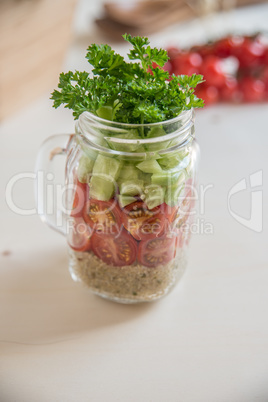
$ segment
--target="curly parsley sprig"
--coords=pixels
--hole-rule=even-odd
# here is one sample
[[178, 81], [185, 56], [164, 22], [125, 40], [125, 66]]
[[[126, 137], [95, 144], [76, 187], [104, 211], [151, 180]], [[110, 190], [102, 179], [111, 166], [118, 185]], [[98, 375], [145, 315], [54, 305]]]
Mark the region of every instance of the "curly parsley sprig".
[[87, 72], [76, 72], [61, 73], [57, 90], [52, 93], [53, 107], [58, 108], [62, 103], [65, 107], [73, 110], [73, 115], [77, 119], [82, 112], [87, 111], [97, 114], [102, 106], [111, 107], [111, 114], [113, 121], [128, 123], [151, 123], [163, 121], [175, 117], [184, 110], [203, 107], [204, 103], [194, 93], [194, 88], [202, 82], [203, 76], [194, 74], [190, 76], [173, 76], [168, 82], [169, 74], [162, 69], [168, 58], [166, 50], [150, 47], [148, 37], [136, 37], [126, 34], [122, 37], [133, 46], [128, 55], [129, 60], [135, 60], [139, 62], [127, 62], [108, 45], [99, 45], [93, 44], [88, 47], [86, 57], [92, 67], [92, 76]]

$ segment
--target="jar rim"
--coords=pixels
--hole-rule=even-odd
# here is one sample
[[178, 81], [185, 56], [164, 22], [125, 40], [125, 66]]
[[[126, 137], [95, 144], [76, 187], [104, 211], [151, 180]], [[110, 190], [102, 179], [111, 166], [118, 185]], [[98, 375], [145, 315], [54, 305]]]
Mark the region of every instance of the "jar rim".
[[100, 123], [104, 125], [108, 125], [109, 127], [113, 127], [134, 128], [145, 127], [145, 128], [158, 126], [159, 125], [163, 126], [177, 122], [181, 120], [186, 117], [186, 118], [190, 119], [193, 114], [193, 108], [186, 110], [183, 111], [179, 114], [171, 119], [166, 120], [153, 123], [126, 123], [113, 121], [105, 119], [102, 118], [88, 111], [85, 111], [79, 116], [78, 123], [81, 118], [85, 118], [87, 120], [92, 121], [92, 120]]
[[[152, 155], [156, 153], [155, 151], [129, 151], [128, 147], [134, 144], [139, 145], [160, 144], [170, 140], [170, 143], [175, 138], [179, 141], [174, 145], [157, 150], [157, 154], [168, 154], [187, 145], [192, 138], [191, 129], [194, 123], [194, 109], [192, 108], [182, 112], [174, 118], [160, 122], [145, 124], [132, 124], [116, 122], [101, 118], [87, 111], [83, 112], [79, 117], [76, 128], [76, 133], [81, 136], [90, 147], [96, 151], [107, 153], [113, 155], [119, 155], [127, 157], [140, 157], [144, 158], [148, 154]], [[116, 135], [125, 134], [128, 130], [132, 129], [160, 127], [164, 128], [175, 123], [178, 123], [184, 119], [183, 124], [170, 133], [150, 138], [146, 137], [144, 138], [132, 139], [116, 137]], [[117, 146], [121, 144], [127, 149], [116, 150], [115, 148], [111, 148], [111, 145]], [[109, 131], [109, 134], [100, 136], [100, 131], [104, 130]], [[99, 142], [100, 139], [105, 141], [105, 145]], [[115, 135], [110, 134], [114, 131]]]

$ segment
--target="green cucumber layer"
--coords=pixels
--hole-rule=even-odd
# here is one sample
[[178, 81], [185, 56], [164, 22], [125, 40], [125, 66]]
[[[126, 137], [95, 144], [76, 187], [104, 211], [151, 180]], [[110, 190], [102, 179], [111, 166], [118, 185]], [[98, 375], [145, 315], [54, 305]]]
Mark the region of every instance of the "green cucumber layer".
[[[177, 205], [179, 197], [185, 182], [192, 174], [192, 159], [188, 147], [168, 156], [161, 156], [156, 153], [152, 155], [147, 151], [147, 147], [152, 152], [151, 144], [145, 144], [147, 155], [152, 157], [139, 162], [130, 158], [126, 161], [122, 160], [120, 155], [110, 157], [92, 150], [83, 148], [84, 153], [80, 159], [78, 164], [77, 171], [78, 180], [83, 183], [89, 183], [90, 189], [90, 197], [99, 200], [104, 201], [111, 200], [119, 190], [118, 199], [121, 208], [135, 201], [137, 196], [144, 201], [149, 209], [152, 209], [164, 202], [172, 206]], [[137, 152], [138, 147], [141, 147], [139, 140], [140, 136], [137, 130], [125, 130], [124, 134], [118, 134], [116, 138], [137, 140], [136, 144], [113, 143], [111, 138], [110, 146], [115, 148], [123, 146], [125, 151], [132, 152]], [[164, 137], [165, 133], [162, 127], [154, 127], [147, 134], [147, 138]], [[106, 120], [111, 110], [110, 106], [99, 109], [98, 116], [103, 117], [107, 113]], [[105, 139], [109, 144], [109, 137]]]
[[92, 173], [92, 177], [90, 181], [90, 195], [92, 198], [104, 201], [109, 200], [114, 195], [116, 187], [116, 181], [119, 175], [121, 164], [119, 161], [114, 158], [107, 157], [99, 154], [94, 164]]
[[162, 169], [158, 162], [154, 159], [149, 159], [151, 160], [146, 160], [136, 165], [138, 169], [145, 173], [162, 173]]
[[84, 155], [80, 158], [77, 172], [78, 180], [82, 183], [89, 183], [94, 164], [94, 160], [91, 159]]
[[106, 201], [110, 200], [113, 196], [115, 192], [116, 188], [116, 186], [115, 182], [108, 179], [107, 180], [107, 176], [99, 175], [92, 176], [89, 186], [90, 188], [90, 197], [101, 201]]
[[141, 195], [143, 192], [144, 188], [144, 184], [143, 180], [138, 180], [132, 179], [134, 180], [130, 180], [122, 182], [119, 187], [120, 191], [120, 194], [130, 196]]
[[145, 187], [144, 194], [145, 196], [144, 201], [149, 209], [152, 209], [162, 204], [165, 200], [165, 196], [166, 188], [155, 185], [150, 185]]
[[136, 198], [131, 196], [119, 195], [118, 197], [118, 201], [121, 208], [123, 208], [128, 205], [132, 203], [137, 201], [137, 199]]

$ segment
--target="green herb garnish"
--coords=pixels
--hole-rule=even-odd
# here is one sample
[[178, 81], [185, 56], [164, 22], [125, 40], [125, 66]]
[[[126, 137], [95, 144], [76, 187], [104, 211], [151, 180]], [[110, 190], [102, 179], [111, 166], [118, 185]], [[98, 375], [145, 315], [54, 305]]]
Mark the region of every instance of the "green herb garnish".
[[82, 112], [89, 111], [101, 117], [118, 122], [131, 123], [153, 123], [168, 120], [176, 116], [186, 109], [204, 107], [203, 101], [195, 96], [194, 89], [197, 85], [202, 82], [203, 76], [194, 74], [190, 76], [183, 75], [179, 76], [172, 75], [172, 79], [168, 82], [169, 74], [162, 69], [168, 58], [166, 50], [149, 47], [149, 39], [145, 37], [134, 37], [126, 34], [122, 37], [133, 46], [128, 55], [129, 60], [136, 60], [140, 62], [126, 62], [122, 56], [118, 54], [107, 45], [98, 45], [94, 44], [88, 47], [86, 57], [92, 67], [92, 76], [87, 72], [69, 72], [60, 74], [58, 88], [52, 93], [53, 105], [56, 108], [63, 104], [68, 108], [73, 110], [73, 115], [77, 119]]

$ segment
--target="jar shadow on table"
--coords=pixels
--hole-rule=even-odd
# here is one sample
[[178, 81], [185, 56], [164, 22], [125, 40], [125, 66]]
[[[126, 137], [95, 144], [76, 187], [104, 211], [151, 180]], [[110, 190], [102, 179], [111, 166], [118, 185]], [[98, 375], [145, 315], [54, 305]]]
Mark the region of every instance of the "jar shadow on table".
[[151, 303], [143, 303], [131, 305], [124, 305], [109, 301], [92, 294], [80, 285], [73, 282], [68, 271], [67, 252], [43, 249], [30, 254], [20, 255], [1, 256], [1, 267], [5, 267], [0, 272], [0, 289], [2, 297], [2, 302], [0, 306], [0, 317], [1, 321], [0, 334], [0, 343], [11, 343], [40, 344], [64, 341], [80, 337], [106, 326], [114, 326], [126, 321], [139, 319], [143, 315], [157, 307], [157, 302]]

